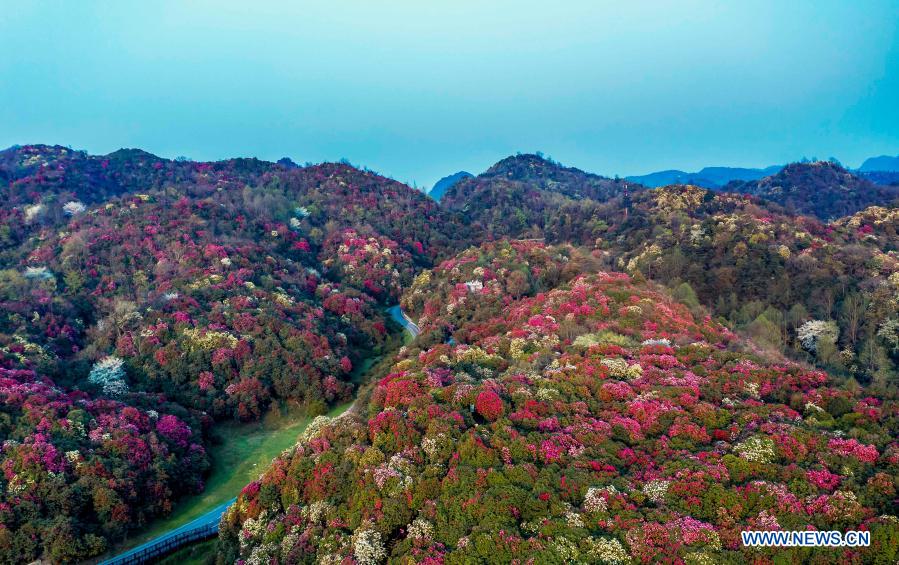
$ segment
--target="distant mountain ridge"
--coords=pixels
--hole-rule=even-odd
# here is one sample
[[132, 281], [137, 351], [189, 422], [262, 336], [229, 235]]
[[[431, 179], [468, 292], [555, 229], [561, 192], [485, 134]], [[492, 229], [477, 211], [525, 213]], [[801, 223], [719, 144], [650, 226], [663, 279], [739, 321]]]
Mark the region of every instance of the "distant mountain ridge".
[[437, 201], [440, 201], [444, 194], [453, 186], [460, 181], [475, 176], [465, 171], [459, 171], [459, 172], [446, 176], [437, 181], [428, 193], [428, 195]]
[[[653, 188], [675, 184], [690, 184], [707, 188], [718, 189], [733, 181], [752, 181], [776, 174], [786, 165], [774, 165], [763, 168], [752, 168], [717, 166], [706, 167], [696, 172], [687, 172], [677, 169], [657, 171], [642, 175], [631, 175], [624, 178]], [[899, 179], [899, 156], [883, 155], [866, 159], [858, 169], [846, 169], [851, 172], [876, 184], [886, 185], [895, 184]]]
[[873, 157], [866, 159], [858, 170], [858, 171], [863, 172], [886, 171], [891, 172], [899, 172], [899, 155], [893, 156], [881, 155], [883, 156]]
[[639, 183], [652, 188], [674, 184], [690, 184], [714, 189], [719, 188], [734, 180], [740, 180], [744, 181], [757, 180], [776, 173], [783, 167], [779, 165], [774, 165], [764, 168], [746, 168], [717, 166], [705, 167], [698, 172], [690, 173], [679, 170], [668, 170], [655, 172], [644, 175], [638, 175], [626, 176], [628, 180]]

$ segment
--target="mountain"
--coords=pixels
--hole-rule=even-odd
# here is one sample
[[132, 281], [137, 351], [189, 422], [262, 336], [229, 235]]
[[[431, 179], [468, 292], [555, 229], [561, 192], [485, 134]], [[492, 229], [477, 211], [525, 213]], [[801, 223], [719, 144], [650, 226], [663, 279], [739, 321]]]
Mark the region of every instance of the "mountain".
[[[619, 273], [597, 272], [572, 248], [519, 241], [470, 249], [417, 279], [408, 292], [424, 298], [425, 324], [435, 327], [456, 326], [455, 343], [415, 341], [406, 348], [366, 393], [362, 418], [321, 419], [255, 481], [247, 485], [220, 523], [219, 562], [494, 563], [739, 563], [758, 559], [758, 550], [741, 544], [741, 531], [777, 528], [828, 531], [851, 526], [871, 531], [870, 554], [896, 559], [898, 526], [892, 516], [899, 459], [897, 399], [845, 388], [826, 374], [786, 360], [734, 334], [699, 309], [687, 307], [653, 285]], [[853, 560], [859, 550], [851, 548], [780, 548], [776, 555], [785, 562]], [[808, 337], [811, 344], [828, 341], [824, 331]]]
[[645, 175], [628, 176], [627, 179], [650, 187], [658, 187], [673, 184], [688, 184], [700, 186], [707, 188], [718, 188], [734, 180], [756, 180], [778, 172], [783, 167], [774, 165], [763, 169], [751, 168], [719, 167], [706, 167], [696, 173], [689, 173], [678, 170], [669, 170], [656, 172]]
[[[548, 185], [542, 174], [525, 181], [506, 181], [524, 176], [519, 165], [503, 171], [507, 161], [496, 167], [500, 174], [486, 174], [462, 182], [444, 196], [444, 208], [456, 207], [476, 227], [490, 237], [532, 238], [588, 246], [608, 268], [650, 278], [686, 294], [735, 327], [778, 349], [803, 353], [796, 331], [807, 318], [835, 320], [842, 336], [852, 336], [840, 345], [853, 360], [845, 362], [832, 355], [810, 356], [807, 360], [863, 382], [884, 381], [899, 372], [895, 356], [887, 353], [874, 362], [871, 353], [884, 345], [877, 333], [896, 314], [885, 290], [897, 264], [892, 254], [899, 246], [894, 234], [894, 209], [872, 206], [828, 225], [814, 216], [796, 216], [779, 203], [758, 197], [678, 184], [652, 190], [636, 189], [603, 200], [569, 198], [544, 187]], [[860, 189], [863, 196], [880, 195], [884, 189], [844, 172], [836, 174], [835, 164], [798, 164], [778, 173], [781, 182], [791, 181], [795, 192], [818, 190], [833, 196], [847, 182]], [[569, 185], [589, 179], [601, 183], [610, 181], [583, 173], [567, 172]], [[537, 170], [562, 177], [552, 165], [529, 159]], [[866, 305], [865, 320], [857, 318], [859, 304]], [[464, 200], [456, 201], [462, 188], [471, 191]], [[813, 196], [808, 198], [810, 205], [821, 205]]]
[[[775, 165], [764, 168], [706, 167], [697, 172], [691, 173], [676, 169], [653, 172], [645, 175], [636, 175], [626, 176], [628, 180], [650, 187], [658, 187], [674, 184], [687, 184], [699, 186], [706, 188], [718, 189], [734, 181], [753, 181], [777, 174], [784, 166]], [[859, 168], [851, 172], [874, 183], [884, 185], [896, 184], [899, 179], [899, 156], [884, 156], [867, 158]]]
[[641, 186], [622, 179], [611, 179], [570, 167], [566, 167], [537, 155], [523, 154], [503, 159], [478, 176], [462, 180], [450, 188], [441, 199], [443, 209], [463, 215], [476, 233], [483, 233], [492, 238], [504, 237], [541, 237], [566, 238], [571, 224], [589, 232], [596, 226], [570, 218], [589, 218], [597, 204], [630, 191], [641, 190]]
[[866, 159], [858, 170], [861, 172], [886, 171], [893, 172], [899, 172], [899, 156], [884, 156], [873, 157]]
[[838, 164], [830, 161], [810, 162], [789, 164], [776, 174], [769, 176], [757, 181], [735, 181], [722, 188], [726, 191], [748, 193], [776, 203], [798, 213], [812, 215], [825, 219], [849, 215], [872, 205], [883, 205], [891, 202], [899, 196], [899, 190], [891, 187], [880, 186], [853, 174]]
[[[876, 553], [892, 563], [899, 553], [899, 528], [891, 518], [899, 473], [897, 382], [899, 378], [899, 212], [888, 197], [893, 189], [873, 185], [830, 163], [794, 164], [768, 178], [729, 185], [736, 193], [677, 184], [655, 189], [566, 167], [537, 155], [515, 155], [448, 188], [441, 203], [404, 184], [341, 162], [302, 166], [241, 158], [211, 163], [163, 159], [135, 148], [100, 156], [57, 146], [31, 145], [0, 153], [0, 561], [75, 562], [93, 558], [205, 487], [214, 435], [229, 421], [255, 422], [278, 406], [297, 406], [313, 417], [356, 395], [357, 403], [340, 420], [319, 419], [244, 492], [222, 521], [217, 561], [466, 562], [528, 560], [547, 562], [647, 561], [731, 562], [768, 558], [741, 548], [740, 529], [868, 529]], [[397, 302], [422, 332], [403, 347], [385, 308]], [[865, 555], [829, 548], [830, 554], [784, 554], [784, 560], [865, 561]], [[800, 205], [817, 214], [795, 214]]]
[[451, 175], [441, 178], [432, 188], [427, 194], [436, 201], [440, 201], [446, 191], [460, 181], [474, 176], [472, 174], [464, 171], [460, 171]]
[[373, 173], [333, 162], [296, 169], [248, 158], [215, 163], [162, 160], [140, 150], [122, 150], [102, 157], [58, 147], [27, 146], [0, 154], [0, 169], [7, 181], [0, 188], [0, 359], [0, 465], [5, 471], [0, 497], [0, 560], [72, 562], [93, 557], [152, 519], [168, 513], [180, 496], [201, 492], [209, 461], [206, 454], [217, 421], [257, 421], [278, 405], [299, 405], [313, 416], [347, 400], [354, 390], [353, 368], [384, 349], [392, 338], [383, 306], [396, 300], [418, 271], [470, 244], [465, 226], [421, 192]]

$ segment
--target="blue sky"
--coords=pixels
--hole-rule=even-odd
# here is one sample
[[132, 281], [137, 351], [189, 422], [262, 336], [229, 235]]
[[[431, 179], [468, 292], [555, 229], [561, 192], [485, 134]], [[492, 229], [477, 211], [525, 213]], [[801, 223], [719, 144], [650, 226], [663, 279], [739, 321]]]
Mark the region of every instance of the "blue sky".
[[0, 12], [0, 146], [35, 142], [63, 144], [101, 154], [123, 147], [139, 147], [168, 158], [181, 155], [200, 160], [245, 156], [275, 159], [288, 155], [297, 162], [347, 159], [403, 181], [428, 186], [443, 175], [462, 169], [477, 173], [508, 154], [540, 150], [562, 162], [606, 175], [643, 173], [666, 168], [697, 169], [705, 165], [760, 166], [815, 156], [834, 156], [855, 167], [867, 156], [899, 153], [899, 1], [833, 2], [641, 2], [464, 0], [269, 2], [85, 2], [8, 2]]

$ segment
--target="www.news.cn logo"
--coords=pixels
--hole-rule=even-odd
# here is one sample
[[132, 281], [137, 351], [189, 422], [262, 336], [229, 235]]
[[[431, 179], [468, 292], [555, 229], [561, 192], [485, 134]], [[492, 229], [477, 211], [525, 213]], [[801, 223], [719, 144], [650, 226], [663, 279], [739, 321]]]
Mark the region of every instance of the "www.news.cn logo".
[[866, 547], [870, 545], [870, 531], [849, 531], [844, 533], [836, 531], [742, 531], [741, 536], [743, 545], [757, 547]]

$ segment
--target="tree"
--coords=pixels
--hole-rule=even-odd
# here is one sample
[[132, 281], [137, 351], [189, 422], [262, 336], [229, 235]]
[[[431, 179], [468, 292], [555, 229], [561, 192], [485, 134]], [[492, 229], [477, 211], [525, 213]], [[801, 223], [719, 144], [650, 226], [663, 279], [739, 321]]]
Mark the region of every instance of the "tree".
[[695, 292], [691, 285], [687, 282], [683, 282], [675, 288], [675, 290], [671, 293], [674, 298], [691, 308], [699, 308], [699, 301]]
[[861, 293], [854, 292], [847, 295], [841, 305], [841, 318], [844, 334], [849, 343], [854, 346], [857, 342], [860, 328], [867, 306], [867, 301]]

